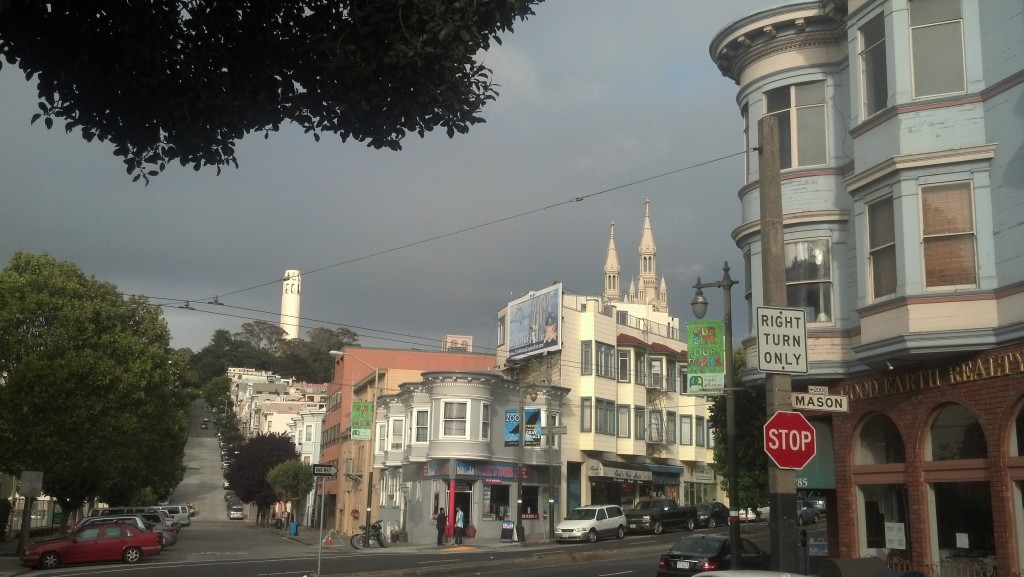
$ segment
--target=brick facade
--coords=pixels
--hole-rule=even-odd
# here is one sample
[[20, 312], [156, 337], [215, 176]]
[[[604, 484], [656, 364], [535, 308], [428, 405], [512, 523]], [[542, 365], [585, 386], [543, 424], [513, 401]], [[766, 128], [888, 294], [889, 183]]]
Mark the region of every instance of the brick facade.
[[[831, 540], [839, 545], [832, 551], [834, 556], [845, 558], [865, 556], [865, 545], [862, 541], [863, 511], [858, 507], [857, 490], [860, 485], [883, 484], [903, 484], [907, 491], [909, 558], [912, 569], [929, 574], [937, 574], [938, 552], [931, 550], [936, 521], [932, 518], [929, 485], [940, 482], [988, 482], [990, 486], [996, 566], [1013, 568], [1008, 572], [1020, 575], [1019, 526], [1022, 511], [1013, 484], [1024, 482], [1024, 458], [1018, 455], [1016, 424], [1024, 402], [1024, 341], [990, 350], [962, 360], [938, 363], [903, 372], [876, 373], [842, 381], [832, 387], [832, 392], [851, 395], [850, 413], [836, 413], [833, 418], [838, 507], [829, 528], [836, 533]], [[987, 459], [927, 460], [932, 424], [943, 408], [952, 403], [963, 405], [977, 420], [984, 434]], [[870, 417], [879, 412], [892, 420], [904, 441], [906, 463], [855, 465], [860, 430]], [[936, 511], [936, 515], [956, 515], [957, 511]]]

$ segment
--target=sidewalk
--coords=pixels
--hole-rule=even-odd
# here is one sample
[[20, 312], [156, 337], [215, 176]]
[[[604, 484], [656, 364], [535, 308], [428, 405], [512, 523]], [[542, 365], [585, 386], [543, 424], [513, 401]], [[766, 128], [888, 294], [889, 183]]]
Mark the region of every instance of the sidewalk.
[[30, 571], [30, 569], [21, 565], [19, 558], [15, 555], [17, 548], [17, 540], [8, 538], [0, 542], [0, 577], [8, 577], [21, 574]]
[[[522, 543], [514, 542], [502, 542], [495, 540], [471, 539], [467, 537], [462, 545], [456, 545], [452, 543], [439, 547], [434, 543], [423, 544], [397, 543], [388, 543], [388, 549], [397, 552], [461, 552], [485, 549], [508, 548], [538, 549], [547, 546], [552, 547], [560, 545], [552, 541], [539, 539]], [[297, 535], [290, 535], [287, 529], [266, 529], [274, 532], [287, 539], [313, 547], [317, 546], [320, 541], [320, 535], [318, 530], [314, 528], [300, 527]], [[331, 539], [331, 544], [324, 543], [324, 548], [353, 550], [350, 541], [351, 535], [340, 535]], [[379, 548], [375, 547], [370, 550], [375, 551]]]

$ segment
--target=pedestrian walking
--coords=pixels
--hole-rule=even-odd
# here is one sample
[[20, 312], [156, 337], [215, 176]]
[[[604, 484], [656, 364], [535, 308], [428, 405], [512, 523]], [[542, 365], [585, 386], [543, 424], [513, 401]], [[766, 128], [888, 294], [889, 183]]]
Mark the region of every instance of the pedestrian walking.
[[436, 518], [437, 540], [437, 544], [440, 548], [443, 544], [444, 535], [447, 524], [447, 515], [445, 514], [445, 510], [442, 506], [438, 511]]
[[454, 531], [455, 545], [461, 545], [463, 541], [465, 522], [464, 512], [462, 511], [460, 506], [457, 505], [455, 510]]

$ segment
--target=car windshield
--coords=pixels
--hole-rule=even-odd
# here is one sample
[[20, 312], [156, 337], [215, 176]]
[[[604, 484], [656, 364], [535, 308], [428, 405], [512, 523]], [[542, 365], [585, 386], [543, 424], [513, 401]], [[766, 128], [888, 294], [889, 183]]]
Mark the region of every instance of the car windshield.
[[636, 503], [635, 509], [644, 509], [657, 508], [658, 505], [657, 502], [648, 500], [642, 500]]
[[595, 518], [597, 509], [588, 509], [578, 508], [570, 512], [566, 518], [568, 520], [591, 520]]
[[705, 557], [717, 554], [722, 548], [724, 542], [720, 539], [707, 538], [699, 537], [688, 537], [682, 539], [672, 547], [671, 552], [680, 553], [684, 555]]

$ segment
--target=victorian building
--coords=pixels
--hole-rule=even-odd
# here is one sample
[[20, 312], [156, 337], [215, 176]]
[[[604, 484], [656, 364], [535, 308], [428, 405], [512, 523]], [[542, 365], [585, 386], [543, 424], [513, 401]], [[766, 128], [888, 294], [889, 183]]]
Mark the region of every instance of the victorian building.
[[[1019, 0], [821, 0], [769, 8], [729, 24], [711, 40], [711, 57], [725, 76], [738, 84], [737, 100], [744, 125], [747, 184], [739, 190], [742, 223], [732, 234], [745, 257], [747, 306], [763, 304], [758, 169], [758, 121], [767, 115], [778, 118], [788, 306], [804, 308], [808, 322], [809, 374], [793, 378], [796, 391], [815, 384], [849, 397], [850, 412], [817, 416], [833, 437], [834, 469], [826, 475], [797, 474], [805, 490], [822, 490], [829, 500], [829, 556], [838, 557], [880, 556], [896, 569], [943, 575], [1021, 574], [1024, 543], [1024, 251], [1024, 174], [1021, 170], [1024, 145], [1024, 17]], [[757, 367], [758, 344], [751, 333], [744, 341], [748, 367]], [[765, 377], [752, 369], [743, 375], [744, 384], [756, 387]]]

